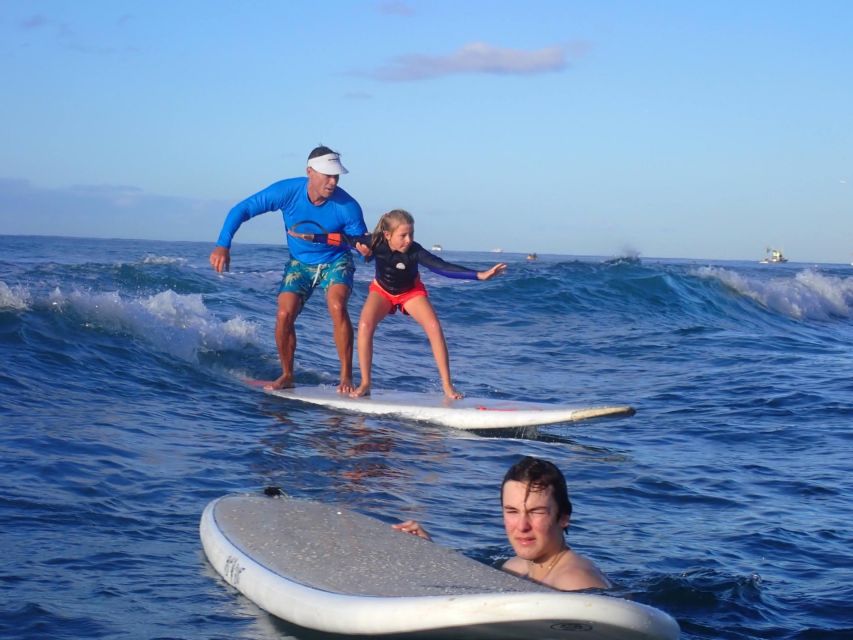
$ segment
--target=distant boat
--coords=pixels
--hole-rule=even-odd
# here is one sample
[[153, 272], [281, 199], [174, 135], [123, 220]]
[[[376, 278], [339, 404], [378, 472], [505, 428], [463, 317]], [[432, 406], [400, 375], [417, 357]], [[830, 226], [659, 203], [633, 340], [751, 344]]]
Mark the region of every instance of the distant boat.
[[538, 259], [538, 257], [536, 253], [531, 253], [527, 254], [527, 260], [530, 261], [534, 261]]
[[433, 244], [431, 248], [431, 250], [435, 252], [439, 252], [443, 250], [442, 246], [439, 244]]
[[784, 263], [789, 260], [785, 257], [784, 257], [781, 251], [776, 249], [768, 248], [766, 249], [768, 255], [763, 259], [759, 261], [762, 264], [771, 264]]
[[503, 249], [501, 248], [495, 248], [491, 250], [491, 252], [496, 253], [503, 253]]

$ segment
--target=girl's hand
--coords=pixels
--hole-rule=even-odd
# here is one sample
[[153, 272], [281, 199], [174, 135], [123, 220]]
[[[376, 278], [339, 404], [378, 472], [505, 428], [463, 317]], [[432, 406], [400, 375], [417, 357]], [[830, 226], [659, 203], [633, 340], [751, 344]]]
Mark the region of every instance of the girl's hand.
[[477, 274], [478, 280], [485, 281], [483, 280], [488, 280], [502, 273], [507, 269], [507, 265], [504, 263], [498, 263], [491, 268], [487, 270], [478, 272]]

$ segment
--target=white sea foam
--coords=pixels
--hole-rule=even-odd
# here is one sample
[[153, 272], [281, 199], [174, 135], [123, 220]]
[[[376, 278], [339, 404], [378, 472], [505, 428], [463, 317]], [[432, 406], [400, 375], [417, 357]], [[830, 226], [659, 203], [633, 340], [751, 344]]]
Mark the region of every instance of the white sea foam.
[[853, 314], [853, 278], [843, 278], [826, 275], [814, 269], [808, 269], [797, 273], [794, 278], [775, 277], [769, 280], [747, 277], [726, 269], [717, 267], [701, 267], [696, 272], [701, 277], [717, 279], [732, 289], [767, 308], [797, 319], [821, 320], [836, 317], [850, 318]]
[[239, 316], [223, 321], [214, 318], [207, 309], [200, 294], [181, 294], [168, 290], [148, 297], [124, 298], [116, 292], [86, 292], [78, 290], [65, 294], [57, 288], [50, 295], [50, 303], [61, 312], [71, 311], [81, 316], [87, 326], [118, 332], [126, 332], [149, 343], [166, 352], [188, 360], [194, 360], [200, 351], [237, 350], [249, 345], [258, 344], [257, 326]]
[[188, 262], [186, 258], [165, 256], [160, 256], [152, 254], [146, 254], [142, 260], [142, 264], [165, 265], [184, 265]]
[[10, 287], [4, 282], [0, 280], [0, 310], [24, 310], [28, 309], [31, 303], [31, 297], [28, 290], [20, 286]]

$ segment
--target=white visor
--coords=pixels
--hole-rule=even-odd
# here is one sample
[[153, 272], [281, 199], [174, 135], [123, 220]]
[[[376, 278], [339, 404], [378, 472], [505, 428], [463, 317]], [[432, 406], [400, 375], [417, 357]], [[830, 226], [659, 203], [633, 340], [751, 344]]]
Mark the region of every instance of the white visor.
[[312, 158], [308, 160], [307, 166], [320, 173], [326, 175], [339, 175], [348, 173], [348, 170], [341, 164], [338, 153], [330, 153], [328, 154]]

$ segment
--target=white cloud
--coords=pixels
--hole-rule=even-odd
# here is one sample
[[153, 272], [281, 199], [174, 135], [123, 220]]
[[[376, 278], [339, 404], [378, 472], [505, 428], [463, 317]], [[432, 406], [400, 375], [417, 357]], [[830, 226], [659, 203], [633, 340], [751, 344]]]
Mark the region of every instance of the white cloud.
[[579, 57], [585, 49], [579, 45], [565, 46], [558, 45], [530, 51], [498, 47], [482, 42], [476, 42], [465, 45], [456, 51], [444, 56], [435, 56], [416, 54], [405, 55], [394, 58], [390, 64], [380, 68], [369, 74], [380, 80], [393, 82], [419, 80], [457, 74], [529, 75], [561, 71], [569, 67], [569, 56]]
[[359, 91], [348, 91], [342, 96], [346, 99], [353, 100], [368, 100], [372, 99], [373, 95], [367, 92]]
[[28, 30], [38, 29], [48, 25], [52, 22], [43, 15], [38, 14], [24, 20], [20, 23], [21, 29]]
[[407, 3], [400, 0], [386, 0], [379, 3], [378, 8], [379, 12], [387, 15], [410, 16], [415, 14], [414, 8]]

